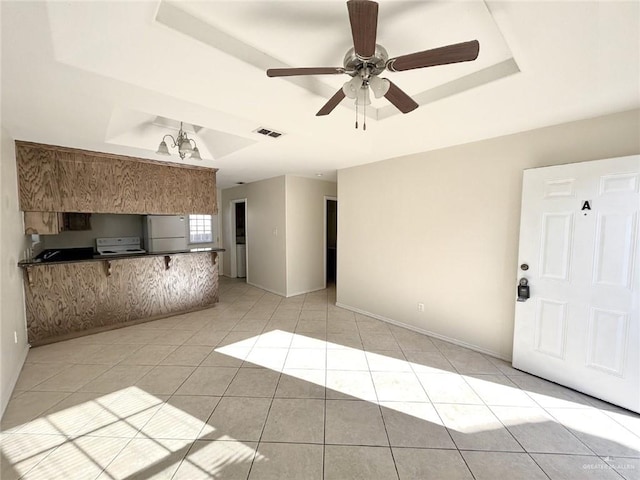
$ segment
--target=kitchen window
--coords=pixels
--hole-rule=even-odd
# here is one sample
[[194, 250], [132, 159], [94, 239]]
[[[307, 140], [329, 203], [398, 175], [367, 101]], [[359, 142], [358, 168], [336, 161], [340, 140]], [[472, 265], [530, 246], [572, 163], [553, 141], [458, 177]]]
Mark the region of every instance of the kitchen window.
[[200, 214], [195, 215], [189, 215], [189, 242], [193, 244], [198, 243], [209, 243], [213, 242], [212, 221], [212, 215]]

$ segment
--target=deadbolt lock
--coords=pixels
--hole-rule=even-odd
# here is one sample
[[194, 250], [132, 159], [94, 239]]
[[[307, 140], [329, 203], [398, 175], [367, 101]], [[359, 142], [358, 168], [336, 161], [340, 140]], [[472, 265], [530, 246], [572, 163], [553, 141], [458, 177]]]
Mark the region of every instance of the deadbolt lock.
[[528, 280], [523, 277], [519, 280], [519, 284], [517, 288], [517, 302], [524, 302], [530, 298], [530, 288], [528, 284]]

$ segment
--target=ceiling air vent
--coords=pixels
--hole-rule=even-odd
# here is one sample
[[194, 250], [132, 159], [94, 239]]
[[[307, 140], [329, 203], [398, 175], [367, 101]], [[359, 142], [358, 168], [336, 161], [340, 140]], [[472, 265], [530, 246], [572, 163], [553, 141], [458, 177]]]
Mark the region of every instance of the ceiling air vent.
[[277, 138], [283, 135], [283, 133], [271, 130], [261, 127], [253, 131], [255, 132], [262, 135], [274, 138]]

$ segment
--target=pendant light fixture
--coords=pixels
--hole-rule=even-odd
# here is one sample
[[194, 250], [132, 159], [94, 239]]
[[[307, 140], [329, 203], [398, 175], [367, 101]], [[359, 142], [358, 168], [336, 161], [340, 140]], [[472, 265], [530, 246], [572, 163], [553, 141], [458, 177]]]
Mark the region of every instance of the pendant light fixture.
[[180, 122], [180, 128], [178, 132], [177, 138], [175, 138], [170, 134], [166, 134], [163, 138], [156, 153], [163, 155], [170, 155], [169, 148], [165, 140], [168, 136], [171, 140], [171, 148], [178, 147], [178, 153], [181, 159], [188, 157], [197, 160], [202, 160], [196, 142], [192, 139], [188, 138], [187, 134], [183, 129], [183, 122]]

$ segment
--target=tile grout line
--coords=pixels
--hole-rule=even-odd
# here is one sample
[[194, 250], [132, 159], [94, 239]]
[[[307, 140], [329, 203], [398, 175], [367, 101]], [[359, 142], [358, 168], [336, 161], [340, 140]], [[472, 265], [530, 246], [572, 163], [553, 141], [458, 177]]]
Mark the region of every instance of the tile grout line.
[[[178, 465], [172, 476], [173, 479], [177, 473], [184, 463], [195, 444], [198, 440], [202, 431], [203, 431], [205, 426], [209, 421], [214, 414], [220, 403], [224, 397], [226, 392], [229, 388], [233, 381], [237, 376], [241, 369], [244, 359], [240, 366], [237, 368], [235, 373], [222, 393], [219, 397], [219, 399], [214, 408], [207, 418], [204, 422], [199, 432], [197, 437], [191, 442], [188, 449]], [[191, 377], [198, 367], [196, 367], [191, 373], [178, 387], [170, 397], [171, 398], [187, 380]], [[253, 463], [255, 456], [257, 452], [254, 451], [252, 462]], [[150, 418], [145, 424], [145, 425], [152, 420]], [[236, 324], [245, 316], [243, 315]], [[214, 351], [216, 347], [212, 347], [212, 351]], [[220, 341], [222, 342], [227, 335]], [[201, 363], [205, 360], [203, 359], [200, 363]], [[192, 464], [191, 460], [189, 463]], [[153, 418], [154, 414], [151, 418]], [[196, 468], [200, 469], [199, 467]]]
[[325, 346], [324, 350], [325, 354], [324, 383], [323, 416], [323, 430], [322, 463], [321, 469], [322, 479], [325, 479], [326, 449], [327, 441], [326, 443], [327, 423], [327, 392], [328, 370], [328, 338], [328, 298], [327, 301], [326, 327], [325, 336]]
[[[436, 407], [436, 405], [431, 399], [427, 391], [414, 368], [413, 363], [409, 361], [409, 365], [433, 408], [433, 409], [443, 428], [444, 428], [448, 435], [459, 456], [462, 460], [467, 469], [471, 476], [474, 480], [477, 478], [471, 469], [466, 459], [462, 454], [462, 452], [453, 437], [450, 430], [444, 422], [440, 413]], [[440, 350], [437, 344], [433, 343], [436, 349], [455, 370], [455, 366], [453, 366], [449, 360]], [[391, 333], [393, 336], [393, 331]]]
[[[367, 351], [364, 346], [364, 342], [362, 339], [361, 328], [357, 320], [357, 316], [354, 316], [358, 335], [362, 344], [366, 365], [367, 363], [367, 369], [376, 398], [376, 402], [380, 416], [387, 441], [388, 448], [390, 453], [397, 479], [401, 478], [400, 477], [397, 464], [391, 443], [386, 424], [380, 403], [381, 402], [373, 376], [369, 359], [366, 355]], [[398, 343], [390, 330], [389, 333], [396, 343]]]
[[[506, 377], [530, 398], [544, 413], [550, 417], [556, 422], [558, 426], [562, 428], [589, 451], [592, 452], [593, 456], [597, 456], [596, 452], [588, 445], [574, 433], [574, 431], [566, 426], [561, 422], [544, 406], [538, 401], [527, 391], [523, 389], [515, 382], [508, 377]], [[540, 454], [550, 454], [547, 452], [533, 452]], [[561, 454], [556, 452], [552, 454]], [[596, 408], [597, 411], [601, 409]]]
[[[270, 414], [280, 381], [282, 377], [282, 372], [279, 372], [278, 379], [274, 388], [272, 397], [267, 410], [263, 425], [261, 430], [260, 435], [256, 443], [256, 447], [254, 453], [249, 469], [247, 473], [247, 480], [250, 477], [256, 457], [257, 457], [262, 438], [268, 422]], [[290, 350], [290, 344], [288, 349], [283, 362], [283, 369]], [[270, 318], [270, 320], [273, 316], [273, 312]], [[257, 340], [252, 347], [253, 349]], [[282, 302], [280, 301], [278, 305]]]
[[[214, 408], [207, 418], [204, 422], [195, 440], [191, 441], [187, 448], [184, 457], [180, 461], [171, 477], [173, 479], [184, 463], [192, 449], [193, 449], [198, 438], [200, 434], [213, 415], [215, 411], [218, 407], [226, 391], [237, 375], [240, 370], [240, 367], [238, 367], [234, 375], [220, 397]], [[195, 368], [192, 372], [181, 384], [173, 393], [177, 392], [180, 387], [192, 376], [196, 369]], [[228, 334], [223, 337], [221, 342], [225, 339]], [[151, 418], [145, 425], [151, 421]], [[216, 348], [213, 346], [212, 351]], [[238, 323], [237, 320], [234, 325]], [[190, 464], [193, 463], [189, 461]], [[201, 469], [196, 466], [196, 468]], [[172, 394], [169, 398], [171, 398]], [[151, 417], [155, 416], [155, 414]], [[254, 454], [255, 457], [255, 451]]]
[[388, 443], [388, 447], [394, 467], [397, 478], [399, 479], [400, 477], [397, 464], [391, 443], [388, 430], [386, 424], [382, 410], [381, 401], [377, 391], [378, 390], [375, 383], [369, 362], [369, 360], [365, 353], [365, 360], [368, 366], [368, 370], [374, 390], [376, 396], [378, 409], [385, 433], [386, 438]]
[[[407, 360], [412, 371], [416, 377], [427, 398], [429, 402], [432, 406], [441, 424], [449, 436], [452, 443], [456, 449], [460, 454], [460, 450], [457, 444], [453, 438], [449, 429], [446, 425], [441, 416], [440, 413], [435, 406], [436, 404], [431, 398], [419, 377], [418, 373], [414, 367], [413, 362]], [[450, 363], [446, 357], [439, 351], [438, 346], [434, 344], [435, 347], [440, 354]], [[470, 473], [472, 471], [469, 469]], [[453, 365], [451, 365], [454, 369]]]
[[[511, 431], [494, 412], [491, 407], [478, 393], [467, 380], [464, 374], [460, 374], [464, 381], [467, 385], [478, 397], [483, 403], [483, 404], [504, 429], [519, 446], [522, 450], [522, 452], [500, 452], [503, 453], [523, 453], [527, 455], [531, 460], [549, 480], [552, 480], [550, 476], [527, 450]], [[462, 454], [466, 464], [467, 462]], [[491, 451], [496, 453], [499, 451]]]

